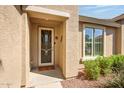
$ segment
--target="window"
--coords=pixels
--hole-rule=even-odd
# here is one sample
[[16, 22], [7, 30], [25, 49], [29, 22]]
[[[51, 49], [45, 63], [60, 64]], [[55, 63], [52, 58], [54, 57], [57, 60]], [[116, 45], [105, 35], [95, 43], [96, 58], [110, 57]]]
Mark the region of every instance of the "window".
[[92, 28], [90, 27], [86, 27], [85, 30], [85, 56], [98, 56], [98, 55], [102, 56], [103, 54], [103, 29]]
[[87, 56], [91, 56], [92, 54], [92, 47], [93, 37], [92, 39], [93, 35], [93, 29], [91, 28], [86, 28], [85, 31], [85, 55]]

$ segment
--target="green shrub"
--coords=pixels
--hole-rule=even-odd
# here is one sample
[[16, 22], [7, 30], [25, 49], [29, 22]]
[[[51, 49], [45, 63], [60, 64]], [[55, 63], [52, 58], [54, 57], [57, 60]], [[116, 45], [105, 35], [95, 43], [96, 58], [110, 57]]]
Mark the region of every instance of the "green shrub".
[[105, 76], [106, 75], [110, 73], [111, 71], [112, 60], [108, 57], [99, 57], [95, 60], [99, 63], [100, 71], [100, 73]]
[[122, 70], [124, 70], [124, 56], [122, 55], [114, 55], [110, 57], [99, 57], [95, 60], [91, 60], [83, 62], [81, 63], [84, 63], [85, 67], [85, 69], [88, 79], [90, 79], [97, 80], [100, 74], [104, 75], [104, 76], [112, 72], [112, 71], [116, 73], [118, 73]]
[[90, 61], [86, 61], [84, 62], [86, 74], [87, 74], [87, 78], [91, 80], [97, 80], [100, 74], [100, 70], [98, 62], [91, 60]]
[[118, 55], [114, 56], [116, 55], [109, 57], [113, 60], [112, 63], [112, 69], [115, 73], [114, 72], [115, 75], [112, 80], [108, 81], [106, 85], [104, 86], [107, 88], [124, 88], [124, 56], [120, 55]]
[[114, 55], [109, 58], [112, 60], [112, 66], [111, 66], [113, 71], [116, 72], [122, 69], [122, 68], [124, 64], [124, 56], [122, 55]]

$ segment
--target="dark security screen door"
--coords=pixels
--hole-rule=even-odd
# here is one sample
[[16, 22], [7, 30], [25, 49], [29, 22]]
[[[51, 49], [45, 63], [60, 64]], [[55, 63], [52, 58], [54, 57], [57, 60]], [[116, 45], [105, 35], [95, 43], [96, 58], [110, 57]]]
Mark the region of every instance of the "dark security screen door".
[[39, 47], [40, 45], [40, 51], [39, 49], [40, 53], [40, 57], [39, 55], [40, 59], [39, 61], [41, 66], [53, 65], [53, 48], [52, 50], [53, 46], [52, 48], [53, 44], [53, 33], [52, 29], [45, 28], [41, 28], [43, 29], [40, 29], [40, 42], [39, 40], [40, 44]]

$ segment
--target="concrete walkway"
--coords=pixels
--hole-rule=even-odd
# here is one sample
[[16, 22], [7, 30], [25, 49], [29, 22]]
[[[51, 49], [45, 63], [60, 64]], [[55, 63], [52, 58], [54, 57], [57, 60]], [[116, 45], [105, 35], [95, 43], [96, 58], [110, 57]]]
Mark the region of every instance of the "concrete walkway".
[[36, 71], [30, 72], [30, 77], [29, 75], [30, 79], [30, 87], [41, 88], [62, 88], [62, 86], [60, 82], [61, 81], [63, 80], [63, 77], [60, 70], [59, 69], [59, 68], [54, 69], [56, 70], [42, 71]]

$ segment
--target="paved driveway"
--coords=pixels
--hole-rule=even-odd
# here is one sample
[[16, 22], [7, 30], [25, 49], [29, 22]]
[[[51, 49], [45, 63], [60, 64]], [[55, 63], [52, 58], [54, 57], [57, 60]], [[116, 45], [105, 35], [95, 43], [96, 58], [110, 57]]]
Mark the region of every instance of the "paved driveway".
[[60, 82], [61, 81], [63, 80], [63, 77], [60, 70], [57, 68], [55, 70], [43, 71], [36, 71], [30, 72], [30, 87], [41, 88], [62, 88], [62, 86]]

